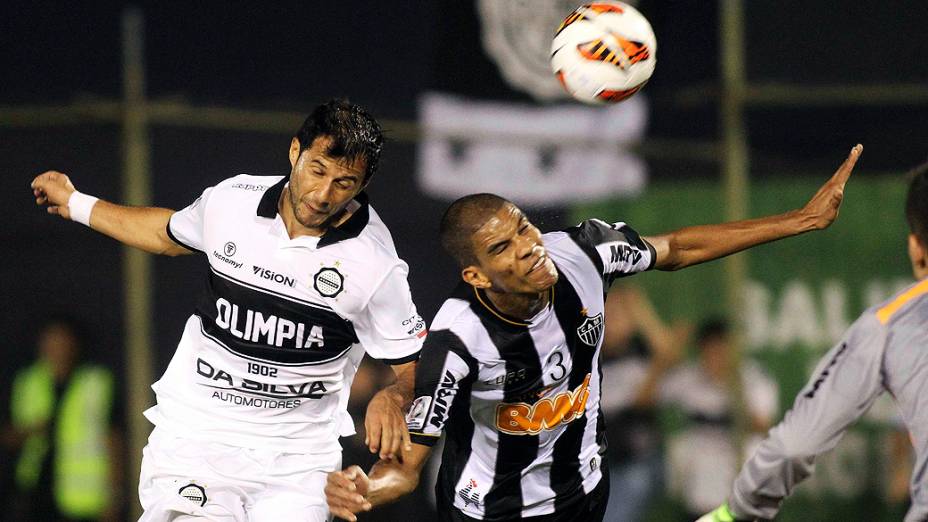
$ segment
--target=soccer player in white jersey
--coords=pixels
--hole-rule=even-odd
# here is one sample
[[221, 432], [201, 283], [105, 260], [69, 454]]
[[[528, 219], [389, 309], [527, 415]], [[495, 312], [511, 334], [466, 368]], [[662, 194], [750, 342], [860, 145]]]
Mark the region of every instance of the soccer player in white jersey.
[[207, 291], [188, 321], [169, 367], [154, 387], [158, 404], [144, 413], [156, 426], [143, 453], [140, 493], [145, 521], [204, 519], [222, 521], [322, 521], [330, 518], [323, 495], [326, 473], [341, 468], [338, 437], [354, 434], [354, 425], [345, 410], [352, 379], [365, 352], [392, 365], [398, 381], [371, 399], [365, 422], [370, 450], [388, 459], [409, 441], [402, 409], [411, 399], [415, 365], [427, 329], [410, 298], [406, 264], [397, 257], [391, 235], [362, 192], [377, 168], [383, 141], [380, 125], [364, 109], [339, 99], [317, 106], [290, 143], [290, 176], [235, 176], [207, 189], [184, 210], [120, 206], [79, 193], [64, 173], [46, 172], [31, 182], [37, 204], [48, 205], [48, 212], [84, 224], [124, 243], [152, 253], [171, 255], [204, 253], [210, 268]]
[[928, 469], [928, 399], [924, 391], [928, 380], [928, 231], [928, 163], [913, 171], [905, 206], [905, 214], [909, 226], [908, 254], [913, 274], [918, 281], [886, 301], [866, 310], [845, 333], [842, 339], [822, 358], [807, 385], [799, 392], [792, 407], [744, 465], [736, 478], [726, 503], [700, 518], [698, 522], [730, 522], [774, 519], [784, 499], [813, 472], [815, 458], [835, 447], [851, 424], [865, 414], [877, 398], [885, 392], [890, 393], [897, 403], [916, 453], [910, 484], [911, 505], [904, 522], [920, 522], [928, 520], [928, 490], [926, 480]]
[[414, 444], [400, 459], [378, 461], [367, 476], [357, 465], [328, 475], [327, 499], [334, 514], [355, 521], [355, 515], [413, 490], [430, 448], [444, 431], [446, 439], [435, 493], [440, 519], [447, 522], [528, 520], [594, 522], [603, 520], [608, 494], [608, 475], [600, 470], [605, 447], [604, 424], [599, 405], [600, 387], [599, 354], [604, 326], [604, 295], [614, 279], [650, 269], [675, 270], [714, 259], [766, 242], [827, 227], [836, 218], [846, 182], [863, 147], [857, 145], [840, 168], [803, 208], [776, 216], [731, 223], [689, 227], [658, 236], [642, 237], [626, 224], [589, 220], [571, 229], [542, 235], [515, 205], [493, 194], [470, 195], [453, 203], [442, 220], [440, 235], [444, 246], [460, 264], [463, 283], [438, 311], [423, 349], [416, 376], [416, 397], [406, 418]]

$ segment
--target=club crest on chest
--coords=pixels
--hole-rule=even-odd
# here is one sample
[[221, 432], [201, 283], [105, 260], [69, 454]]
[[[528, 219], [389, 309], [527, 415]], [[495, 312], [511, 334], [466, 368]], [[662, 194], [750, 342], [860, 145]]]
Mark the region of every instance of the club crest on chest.
[[578, 336], [583, 343], [594, 348], [598, 344], [602, 337], [604, 330], [604, 320], [602, 312], [594, 316], [589, 316], [587, 308], [582, 308], [581, 313], [583, 320], [576, 330]]

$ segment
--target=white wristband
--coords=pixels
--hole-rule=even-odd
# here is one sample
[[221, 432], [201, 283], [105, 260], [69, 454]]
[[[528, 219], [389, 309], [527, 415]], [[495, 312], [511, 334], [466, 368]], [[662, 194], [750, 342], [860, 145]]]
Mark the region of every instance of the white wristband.
[[87, 195], [75, 190], [68, 199], [68, 207], [71, 221], [80, 223], [89, 227], [90, 225], [90, 218], [93, 206], [98, 201], [97, 197]]

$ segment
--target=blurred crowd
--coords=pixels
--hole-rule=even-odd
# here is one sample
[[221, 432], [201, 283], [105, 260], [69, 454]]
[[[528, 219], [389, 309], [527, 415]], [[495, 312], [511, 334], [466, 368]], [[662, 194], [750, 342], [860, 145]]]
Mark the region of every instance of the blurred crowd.
[[[633, 287], [618, 287], [609, 294], [606, 305], [606, 329], [603, 347], [603, 411], [606, 417], [611, 487], [607, 522], [694, 520], [724, 500], [739, 464], [780, 415], [778, 383], [757, 364], [746, 358], [737, 363], [732, 328], [724, 318], [709, 318], [698, 324], [662, 319], [644, 292]], [[134, 496], [124, 471], [127, 457], [124, 445], [124, 410], [119, 389], [119, 376], [111, 369], [89, 362], [85, 354], [93, 351], [92, 338], [70, 317], [49, 317], [35, 334], [35, 360], [17, 371], [5, 390], [4, 421], [0, 437], [2, 460], [0, 483], [8, 511], [4, 518], [14, 521], [111, 521], [128, 519], [128, 505]], [[349, 407], [358, 434], [342, 439], [344, 465], [358, 464], [367, 470], [376, 460], [364, 444], [364, 415], [371, 396], [395, 378], [387, 366], [365, 359], [354, 380]], [[429, 466], [417, 492], [397, 503], [362, 516], [361, 520], [401, 520], [412, 522], [432, 520], [435, 508], [431, 490], [438, 462]], [[891, 474], [886, 494], [890, 503], [905, 504], [911, 449], [903, 430], [898, 432], [889, 451]]]

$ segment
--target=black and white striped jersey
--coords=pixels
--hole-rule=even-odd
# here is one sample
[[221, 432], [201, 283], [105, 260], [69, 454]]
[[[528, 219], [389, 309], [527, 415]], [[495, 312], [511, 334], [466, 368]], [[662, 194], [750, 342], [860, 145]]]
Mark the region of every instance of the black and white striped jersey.
[[346, 408], [351, 382], [364, 353], [393, 364], [415, 360], [425, 336], [425, 324], [418, 315], [407, 285], [407, 265], [397, 257], [390, 233], [362, 194], [349, 203], [352, 216], [320, 237], [290, 237], [276, 209], [288, 178], [240, 175], [208, 188], [196, 202], [172, 215], [168, 227], [169, 236], [184, 247], [205, 253], [209, 266], [206, 290], [186, 326], [168, 369], [154, 387], [158, 404], [145, 413], [158, 427], [187, 438], [206, 439], [243, 447], [265, 447], [271, 437], [277, 450], [304, 453], [340, 451], [338, 437], [355, 432]]
[[605, 447], [604, 425], [599, 406], [600, 390], [599, 354], [604, 328], [604, 292], [615, 278], [646, 270], [654, 265], [655, 250], [624, 223], [611, 224], [592, 219], [568, 230], [544, 234], [542, 240], [559, 273], [559, 280], [549, 291], [549, 305], [528, 321], [517, 320], [496, 309], [483, 292], [463, 282], [438, 311], [422, 351], [416, 375], [416, 398], [406, 419], [414, 442], [433, 445], [444, 431], [446, 439], [435, 493], [469, 517], [490, 521], [517, 520], [524, 517], [563, 512], [597, 485], [601, 478], [600, 463]]

